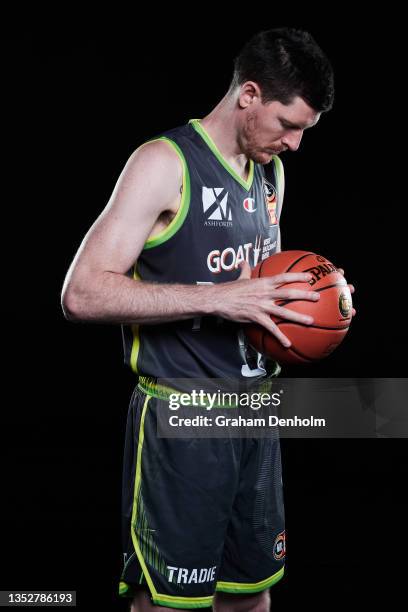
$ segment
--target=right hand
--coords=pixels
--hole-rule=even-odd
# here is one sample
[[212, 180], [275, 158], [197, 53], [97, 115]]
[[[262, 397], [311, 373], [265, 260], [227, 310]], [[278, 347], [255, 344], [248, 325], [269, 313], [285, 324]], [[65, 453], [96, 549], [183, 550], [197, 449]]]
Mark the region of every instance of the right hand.
[[276, 304], [276, 300], [303, 300], [316, 301], [320, 300], [320, 294], [310, 290], [292, 289], [283, 285], [294, 282], [309, 282], [313, 276], [308, 273], [285, 273], [273, 276], [252, 279], [250, 265], [246, 261], [241, 264], [241, 273], [238, 280], [219, 284], [213, 286], [216, 291], [216, 299], [215, 314], [224, 318], [239, 322], [249, 323], [253, 322], [263, 326], [286, 347], [290, 346], [291, 342], [281, 331], [271, 318], [271, 314], [284, 319], [308, 325], [313, 324], [313, 318], [283, 307]]

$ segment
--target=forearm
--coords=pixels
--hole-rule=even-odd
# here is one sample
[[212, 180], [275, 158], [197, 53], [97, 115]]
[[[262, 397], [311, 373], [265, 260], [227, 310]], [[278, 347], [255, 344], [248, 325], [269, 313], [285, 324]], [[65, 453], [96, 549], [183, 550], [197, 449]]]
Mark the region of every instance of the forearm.
[[213, 310], [213, 299], [208, 285], [192, 285], [153, 283], [145, 281], [135, 280], [123, 274], [106, 271], [91, 283], [84, 283], [80, 289], [78, 283], [67, 289], [63, 292], [62, 306], [66, 317], [70, 320], [107, 323], [142, 324], [153, 324], [185, 319], [210, 314]]

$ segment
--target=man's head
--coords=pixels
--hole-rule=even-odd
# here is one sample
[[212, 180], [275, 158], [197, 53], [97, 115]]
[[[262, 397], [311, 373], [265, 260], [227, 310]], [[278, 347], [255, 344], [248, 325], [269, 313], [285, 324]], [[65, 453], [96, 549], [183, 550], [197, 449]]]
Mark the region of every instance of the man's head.
[[334, 95], [333, 72], [330, 62], [309, 33], [289, 28], [279, 28], [258, 33], [248, 41], [234, 62], [234, 73], [228, 94], [234, 98], [238, 107], [238, 133], [241, 149], [257, 163], [267, 163], [273, 153], [279, 153], [284, 150], [297, 150], [304, 130], [318, 122], [321, 113], [328, 111], [332, 107]]

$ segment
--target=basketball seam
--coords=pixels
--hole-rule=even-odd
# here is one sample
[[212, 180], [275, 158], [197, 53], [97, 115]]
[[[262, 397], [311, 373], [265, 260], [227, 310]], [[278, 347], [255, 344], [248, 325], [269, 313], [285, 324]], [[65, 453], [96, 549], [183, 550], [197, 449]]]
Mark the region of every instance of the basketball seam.
[[310, 255], [316, 255], [316, 254], [312, 252], [308, 252], [300, 257], [289, 266], [289, 268], [287, 268], [286, 273], [290, 271], [298, 262]]
[[348, 329], [350, 325], [344, 326], [334, 327], [330, 327], [315, 325], [307, 325], [300, 322], [287, 320], [288, 319], [282, 319], [278, 322], [274, 321], [278, 327], [281, 323], [287, 323], [300, 326], [307, 328], [311, 328], [327, 330], [341, 330]]
[[301, 358], [311, 362], [317, 360], [303, 354], [292, 346], [288, 348], [288, 351], [291, 351], [296, 355]]
[[[304, 359], [309, 361], [313, 361], [313, 360], [305, 356], [293, 349], [292, 345], [286, 349], [290, 354], [291, 350], [294, 354]], [[265, 342], [265, 338], [268, 333], [266, 329], [265, 331], [262, 335], [262, 342], [261, 340], [262, 352], [264, 354], [266, 354]], [[275, 359], [279, 362], [279, 358]]]

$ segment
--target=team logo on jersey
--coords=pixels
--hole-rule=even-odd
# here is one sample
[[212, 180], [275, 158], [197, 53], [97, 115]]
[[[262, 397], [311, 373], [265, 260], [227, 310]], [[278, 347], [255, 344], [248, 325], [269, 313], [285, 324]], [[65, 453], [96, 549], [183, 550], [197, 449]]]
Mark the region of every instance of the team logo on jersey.
[[270, 225], [276, 225], [278, 222], [276, 214], [277, 200], [277, 193], [275, 188], [270, 182], [263, 178], [263, 186], [265, 198], [265, 202], [269, 218]]
[[252, 198], [245, 198], [243, 202], [243, 207], [247, 212], [252, 213], [256, 211], [257, 209], [255, 205], [255, 200]]
[[232, 227], [232, 207], [230, 202], [228, 202], [228, 192], [223, 187], [217, 188], [202, 187], [202, 196], [203, 210], [205, 217], [204, 225], [212, 227]]
[[351, 311], [352, 305], [352, 303], [350, 295], [344, 291], [342, 291], [339, 297], [339, 308], [340, 312], [343, 317], [349, 317]]
[[273, 553], [274, 557], [276, 560], [280, 560], [284, 558], [286, 553], [286, 540], [285, 531], [282, 531], [282, 532], [278, 534], [275, 540], [273, 549]]

